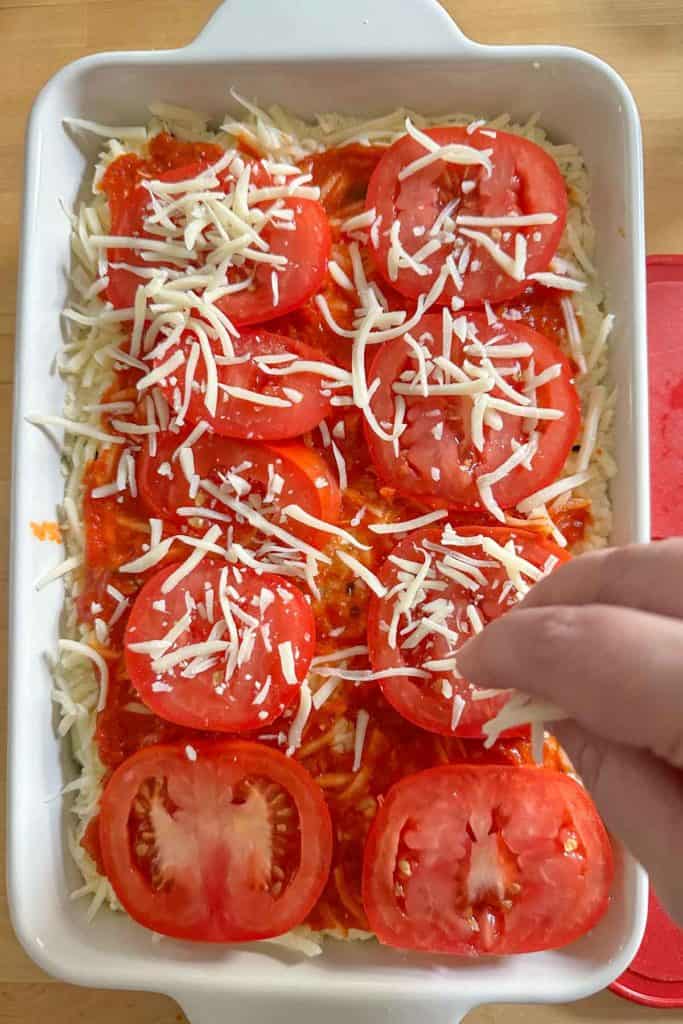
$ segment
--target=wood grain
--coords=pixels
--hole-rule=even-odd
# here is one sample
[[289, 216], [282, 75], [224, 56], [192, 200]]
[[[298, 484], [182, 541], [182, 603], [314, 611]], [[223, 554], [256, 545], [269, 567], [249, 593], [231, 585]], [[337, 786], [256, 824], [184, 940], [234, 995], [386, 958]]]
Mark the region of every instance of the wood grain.
[[[4, 44], [0, 81], [0, 229], [4, 241], [0, 251], [0, 371], [0, 534], [8, 536], [9, 425], [11, 416], [11, 375], [25, 121], [34, 98], [42, 84], [65, 63], [104, 49], [160, 49], [184, 45], [199, 31], [217, 4], [214, 0], [0, 0], [0, 38]], [[447, 0], [443, 3], [467, 34], [478, 41], [494, 43], [562, 43], [590, 50], [609, 62], [624, 76], [635, 94], [642, 115], [646, 156], [648, 249], [653, 252], [676, 252], [683, 236], [683, 33], [683, 2], [677, 0]], [[172, 1000], [151, 994], [94, 991], [51, 982], [29, 961], [13, 937], [4, 892], [0, 904], [0, 1021], [15, 1024], [49, 1019], [54, 1024], [87, 1021], [92, 1024], [179, 1024], [185, 1019]], [[655, 1012], [628, 1004], [605, 992], [570, 1006], [543, 1007], [497, 1006], [479, 1008], [468, 1017], [469, 1024], [588, 1024], [592, 1022], [647, 1022], [655, 1019]], [[0, 566], [0, 664], [5, 665], [7, 641], [6, 554], [3, 550]], [[683, 1024], [683, 1012], [666, 1016], [670, 1024]], [[4, 785], [0, 787], [1, 812], [4, 823]]]

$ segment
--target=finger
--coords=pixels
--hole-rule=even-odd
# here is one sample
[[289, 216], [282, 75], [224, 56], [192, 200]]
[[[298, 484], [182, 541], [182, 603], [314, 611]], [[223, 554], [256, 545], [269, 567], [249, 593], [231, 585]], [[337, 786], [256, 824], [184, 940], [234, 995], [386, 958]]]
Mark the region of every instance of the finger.
[[602, 550], [583, 555], [564, 564], [535, 585], [518, 608], [527, 608], [551, 605], [606, 604], [640, 609], [673, 617], [683, 617], [683, 588], [680, 584], [683, 574], [683, 538], [654, 543]]
[[683, 766], [683, 622], [630, 609], [596, 605], [522, 609], [492, 622], [458, 651], [458, 668], [471, 683], [484, 687], [520, 689], [553, 700], [585, 727], [609, 739], [651, 749], [674, 765]]
[[680, 883], [680, 860], [683, 849], [683, 783], [680, 773], [646, 752], [635, 750], [597, 737], [573, 722], [564, 722], [556, 732], [611, 832], [619, 837], [649, 872], [660, 899], [677, 923], [683, 926], [683, 887]]

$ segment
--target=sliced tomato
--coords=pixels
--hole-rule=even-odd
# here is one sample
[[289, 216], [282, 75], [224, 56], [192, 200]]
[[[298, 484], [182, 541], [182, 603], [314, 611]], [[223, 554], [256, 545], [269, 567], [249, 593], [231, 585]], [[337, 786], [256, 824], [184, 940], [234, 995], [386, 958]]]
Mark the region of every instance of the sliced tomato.
[[535, 767], [445, 765], [405, 777], [389, 791], [374, 820], [365, 849], [363, 875], [363, 902], [371, 927], [382, 943], [400, 948], [467, 956], [515, 954], [562, 947], [592, 929], [606, 911], [614, 869], [610, 841], [590, 797], [579, 783], [558, 772]]
[[[341, 509], [341, 491], [327, 463], [318, 452], [299, 443], [268, 445], [223, 437], [216, 434], [205, 434], [192, 445], [194, 472], [199, 480], [208, 478], [218, 486], [227, 486], [231, 495], [251, 505], [274, 522], [281, 522], [281, 508], [293, 503], [311, 515], [329, 522], [337, 522]], [[186, 431], [183, 435], [163, 434], [152, 457], [147, 448], [138, 456], [137, 479], [142, 500], [152, 515], [188, 524], [189, 516], [179, 514], [179, 509], [196, 508], [198, 513], [207, 509], [230, 515], [230, 509], [203, 490], [194, 491], [183, 470], [176, 454], [190, 434]], [[236, 537], [250, 528], [235, 518]], [[300, 526], [288, 520], [286, 529]]]
[[[296, 308], [318, 290], [325, 276], [331, 243], [327, 217], [321, 204], [312, 200], [292, 198], [282, 200], [281, 209], [291, 211], [293, 228], [284, 229], [273, 223], [265, 224], [260, 237], [271, 255], [284, 258], [286, 263], [274, 270], [271, 263], [259, 262], [251, 277], [244, 267], [232, 266], [227, 270], [226, 285], [249, 280], [249, 286], [217, 299], [216, 304], [237, 326], [260, 323], [285, 314]], [[154, 178], [165, 183], [190, 181], [223, 155], [221, 148], [202, 146], [194, 158], [186, 151], [183, 164], [176, 163], [162, 173], [155, 173], [160, 163], [151, 158], [147, 161], [127, 155], [114, 162], [104, 176], [102, 186], [108, 197], [111, 217], [111, 234], [126, 237], [155, 237], [146, 230], [145, 221], [151, 211], [149, 192], [142, 183], [144, 179]], [[109, 282], [106, 292], [107, 298], [118, 308], [132, 308], [137, 288], [145, 280], [128, 266], [150, 268], [169, 265], [163, 261], [143, 260], [140, 250], [123, 247], [109, 250]], [[259, 161], [249, 161], [252, 170], [251, 183], [257, 187], [269, 184], [270, 176]], [[218, 188], [231, 188], [237, 177], [229, 168], [219, 174]]]
[[142, 515], [138, 504], [129, 491], [103, 498], [93, 498], [93, 491], [116, 480], [122, 445], [111, 445], [102, 449], [96, 458], [87, 465], [84, 474], [85, 493], [83, 500], [83, 509], [85, 528], [86, 565], [89, 573], [108, 573], [141, 554], [141, 546], [148, 535], [149, 524]]
[[[269, 326], [273, 331], [305, 342], [312, 345], [340, 365], [350, 369], [352, 360], [352, 340], [341, 336], [330, 324], [327, 313], [322, 310], [318, 300], [324, 298], [333, 322], [345, 331], [352, 331], [358, 316], [359, 300], [356, 289], [343, 286], [328, 273], [321, 289], [316, 295], [287, 316], [270, 322]], [[405, 299], [391, 288], [379, 277], [372, 254], [367, 246], [359, 245], [359, 251], [365, 277], [369, 284], [381, 289], [387, 308], [392, 311], [404, 311]], [[334, 242], [331, 253], [332, 259], [348, 278], [353, 281], [353, 268], [348, 245], [337, 226], [337, 237]]]
[[[219, 160], [223, 153], [221, 148], [212, 144], [180, 142], [163, 133], [151, 140], [149, 157], [145, 159], [132, 154], [125, 154], [112, 162], [102, 178], [101, 187], [107, 196], [111, 219], [110, 234], [124, 237], [152, 237], [144, 228], [145, 218], [149, 211], [150, 194], [142, 183], [146, 178], [172, 182], [190, 180]], [[140, 250], [123, 247], [108, 250], [108, 285], [105, 292], [107, 299], [117, 308], [131, 308], [134, 304], [137, 288], [145, 279], [127, 266], [146, 268], [168, 265], [161, 261], [154, 263], [143, 259]]]
[[[316, 427], [331, 412], [330, 400], [332, 393], [323, 383], [325, 378], [315, 373], [294, 371], [283, 373], [283, 364], [272, 365], [273, 374], [257, 364], [255, 357], [289, 355], [294, 359], [330, 362], [317, 350], [296, 340], [265, 331], [243, 333], [232, 341], [236, 358], [242, 362], [226, 363], [217, 340], [210, 342], [217, 358], [218, 396], [215, 415], [206, 406], [207, 367], [203, 356], [198, 361], [185, 418], [194, 425], [204, 419], [218, 435], [255, 440], [281, 440], [294, 438]], [[184, 404], [183, 369], [161, 381], [160, 386], [176, 413]], [[192, 345], [197, 344], [195, 336], [188, 331], [178, 344], [188, 359]], [[230, 395], [224, 390], [225, 386], [236, 387], [252, 393], [244, 397]], [[164, 352], [157, 362], [157, 366], [174, 356], [173, 349]], [[259, 405], [254, 397], [255, 392], [271, 400]], [[288, 395], [286, 389], [292, 389], [293, 394]]]
[[[498, 469], [513, 453], [516, 445], [529, 441], [524, 416], [501, 413], [502, 429], [483, 425], [484, 449], [479, 452], [472, 434], [473, 395], [431, 395], [425, 399], [420, 393], [404, 396], [406, 428], [398, 440], [398, 450], [366, 424], [366, 438], [376, 469], [385, 482], [411, 498], [458, 509], [483, 510], [477, 479]], [[538, 443], [530, 469], [521, 464], [492, 486], [492, 494], [501, 508], [509, 508], [556, 479], [580, 430], [580, 401], [572, 380], [572, 368], [555, 343], [520, 322], [498, 321], [490, 325], [482, 313], [468, 316], [469, 329], [483, 345], [495, 341], [496, 346], [524, 343], [530, 355], [495, 360], [496, 369], [508, 375], [504, 378], [515, 391], [522, 394], [524, 374], [532, 370], [535, 375], [556, 366], [558, 375], [535, 390], [535, 406], [560, 412], [560, 419], [539, 420], [534, 427]], [[380, 382], [370, 405], [377, 421], [390, 426], [395, 420], [396, 398], [393, 387], [417, 370], [412, 348], [402, 337], [383, 344], [373, 362], [367, 379]], [[442, 356], [442, 321], [439, 315], [427, 314], [411, 333], [433, 357]], [[451, 361], [460, 365], [467, 357], [475, 362], [469, 338], [463, 344], [455, 335], [450, 343]], [[509, 397], [496, 385], [489, 396], [509, 402]], [[428, 384], [437, 383], [432, 372]]]
[[[293, 211], [294, 231], [267, 225], [260, 234], [271, 255], [283, 257], [288, 261], [275, 272], [271, 264], [258, 263], [249, 288], [229, 294], [217, 300], [216, 305], [238, 326], [261, 323], [286, 314], [297, 308], [319, 290], [326, 275], [331, 243], [329, 227], [325, 212], [321, 204], [313, 200], [295, 198], [283, 200], [282, 207]], [[274, 285], [274, 274], [278, 281]]]
[[[545, 151], [525, 138], [499, 131], [489, 134], [478, 130], [470, 134], [464, 127], [435, 127], [423, 132], [439, 146], [466, 146], [470, 152], [481, 151], [483, 162], [490, 161], [490, 172], [485, 163], [464, 164], [436, 160], [400, 179], [401, 172], [428, 153], [424, 145], [406, 134], [388, 149], [371, 177], [365, 205], [382, 217], [376, 249], [380, 271], [401, 294], [414, 299], [430, 290], [451, 253], [456, 267], [461, 266], [462, 288], [449, 276], [437, 302], [448, 303], [457, 297], [467, 306], [479, 306], [486, 300], [495, 303], [518, 295], [524, 287], [524, 277], [546, 269], [558, 246], [566, 223], [567, 197], [564, 181], [557, 165]], [[524, 235], [527, 253], [523, 278], [519, 280], [504, 271], [481, 242], [461, 231], [484, 232], [508, 258], [514, 258], [516, 234]], [[435, 228], [441, 247], [420, 261], [426, 270], [421, 274], [408, 265], [391, 272], [389, 256], [392, 246], [390, 231], [396, 221], [400, 226], [398, 238], [405, 252], [412, 258], [435, 236], [429, 233]], [[514, 226], [459, 223], [458, 217], [495, 218], [546, 214], [556, 218], [550, 223]]]
[[122, 905], [137, 922], [159, 933], [187, 940], [228, 943], [278, 936], [303, 921], [318, 899], [328, 876], [332, 850], [332, 828], [322, 792], [300, 764], [258, 743], [222, 741], [149, 747], [126, 760], [112, 776], [101, 799], [100, 844], [105, 870]]
[[[565, 551], [532, 531], [481, 526], [457, 527], [457, 537], [465, 540], [464, 544], [455, 543], [453, 535], [436, 528], [422, 529], [401, 540], [379, 571], [379, 578], [388, 591], [386, 597], [371, 596], [368, 614], [367, 636], [371, 664], [375, 671], [418, 669], [414, 675], [391, 674], [379, 682], [385, 697], [401, 715], [420, 727], [443, 735], [480, 736], [482, 725], [501, 709], [509, 696], [505, 693], [478, 700], [481, 695], [449, 665], [459, 648], [473, 633], [475, 621], [485, 625], [517, 605], [517, 594], [502, 563], [483, 549], [480, 538], [489, 538], [502, 547], [512, 542], [515, 552], [541, 574], [569, 558]], [[429, 562], [428, 586], [420, 589], [409, 612], [398, 614], [398, 604], [405, 592], [405, 562], [420, 567]], [[461, 556], [476, 561], [471, 569]], [[434, 668], [433, 662], [444, 663]]]
[[[125, 635], [126, 665], [132, 682], [142, 701], [163, 719], [198, 729], [237, 732], [254, 729], [272, 721], [297, 700], [315, 648], [315, 625], [312, 611], [300, 590], [281, 576], [229, 568], [206, 559], [173, 587], [171, 578], [178, 568], [177, 563], [156, 573], [140, 591], [130, 614]], [[149, 641], [159, 641], [183, 620], [183, 627], [166, 648], [148, 648]], [[289, 672], [286, 657], [285, 644], [289, 645]]]

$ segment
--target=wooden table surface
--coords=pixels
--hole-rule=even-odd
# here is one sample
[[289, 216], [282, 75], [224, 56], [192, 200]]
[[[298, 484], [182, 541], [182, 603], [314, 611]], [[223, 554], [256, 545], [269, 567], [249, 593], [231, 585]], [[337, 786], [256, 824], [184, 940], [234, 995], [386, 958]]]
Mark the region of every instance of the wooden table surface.
[[[643, 119], [646, 159], [648, 251], [676, 252], [683, 244], [683, 0], [444, 0], [444, 4], [471, 38], [490, 43], [564, 43], [592, 51], [612, 64], [625, 78], [635, 94]], [[60, 66], [98, 50], [169, 48], [185, 44], [199, 31], [217, 4], [215, 0], [0, 0], [0, 38], [5, 49], [0, 74], [0, 227], [5, 240], [0, 250], [0, 344], [7, 357], [0, 362], [0, 531], [7, 536], [13, 341], [19, 215], [22, 185], [23, 143], [26, 117], [38, 89]], [[185, 1019], [174, 1002], [163, 996], [79, 989], [49, 980], [25, 955], [12, 935], [4, 893], [0, 907], [0, 1022], [50, 1021], [59, 1024], [88, 1020], [92, 1024], [178, 1024]], [[607, 992], [573, 1005], [550, 1007], [494, 1007], [478, 1009], [468, 1016], [468, 1024], [556, 1024], [603, 1021], [646, 1022], [654, 1019], [657, 1012], [628, 1004]], [[5, 672], [7, 555], [3, 549], [0, 570], [2, 574], [0, 662]], [[665, 1017], [670, 1024], [683, 1024], [682, 1010]]]

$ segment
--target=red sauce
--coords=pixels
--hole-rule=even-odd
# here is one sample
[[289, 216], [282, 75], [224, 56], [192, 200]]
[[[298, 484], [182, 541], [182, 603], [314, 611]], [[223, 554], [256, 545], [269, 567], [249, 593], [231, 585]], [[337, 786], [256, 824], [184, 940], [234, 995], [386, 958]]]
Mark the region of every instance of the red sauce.
[[352, 144], [343, 147], [330, 149], [313, 156], [303, 164], [303, 169], [312, 174], [314, 184], [321, 188], [321, 200], [338, 234], [338, 224], [342, 221], [363, 212], [368, 185], [373, 172], [385, 150], [381, 147]]
[[575, 498], [570, 500], [562, 510], [552, 515], [553, 520], [565, 537], [570, 548], [582, 540], [585, 534], [586, 530], [592, 519], [589, 500]]
[[[332, 258], [352, 280], [353, 271], [346, 244], [341, 244], [341, 224], [349, 218], [363, 212], [366, 191], [370, 177], [383, 151], [380, 147], [371, 147], [354, 144], [316, 154], [303, 164], [303, 169], [313, 175], [313, 183], [321, 188], [321, 199], [329, 217], [332, 239]], [[289, 336], [297, 337], [319, 348], [345, 367], [350, 367], [351, 343], [342, 338], [329, 327], [314, 297], [292, 314], [272, 322], [272, 329]], [[346, 330], [352, 327], [356, 302], [353, 292], [344, 289], [329, 275], [322, 291], [334, 320]], [[390, 308], [404, 308], [406, 301], [391, 290], [375, 270], [373, 257], [368, 248], [361, 245], [367, 281], [381, 283], [382, 292], [388, 300]]]
[[112, 771], [128, 757], [143, 747], [158, 743], [173, 742], [191, 734], [198, 735], [193, 731], [162, 719], [147, 710], [132, 687], [126, 671], [123, 657], [121, 653], [110, 668], [109, 690], [106, 707], [99, 715], [96, 730], [96, 740], [102, 763]]
[[118, 158], [110, 164], [101, 180], [100, 187], [107, 195], [110, 202], [122, 201], [129, 198], [142, 179], [147, 178], [152, 179], [166, 172], [199, 162], [209, 164], [217, 161], [223, 154], [222, 148], [212, 143], [180, 141], [168, 133], [161, 133], [150, 140], [148, 156], [144, 157], [133, 154], [127, 154]]
[[94, 862], [98, 872], [102, 875], [106, 874], [102, 857], [99, 833], [99, 816], [94, 816], [89, 822], [81, 839], [81, 847], [90, 855]]
[[565, 321], [560, 302], [561, 297], [556, 291], [544, 287], [536, 283], [532, 283], [526, 287], [520, 296], [497, 307], [498, 314], [503, 314], [513, 311], [518, 312], [526, 324], [560, 344], [566, 340], [566, 330]]
[[[531, 761], [530, 745], [525, 739], [501, 740], [488, 752], [480, 741], [446, 738], [418, 729], [392, 710], [374, 684], [358, 686], [344, 681], [320, 710], [311, 716], [297, 756], [325, 791], [335, 830], [334, 860], [327, 888], [308, 921], [314, 928], [367, 928], [359, 890], [364, 839], [383, 793], [401, 777], [431, 766], [452, 762], [524, 763]], [[87, 567], [77, 610], [82, 621], [110, 617], [119, 600], [106, 590], [110, 583], [131, 602], [145, 578], [116, 573], [118, 566], [142, 553], [148, 525], [147, 511], [129, 494], [94, 500], [90, 490], [115, 480], [120, 454], [119, 446], [105, 449], [86, 469], [84, 509]], [[127, 677], [122, 650], [125, 613], [111, 632], [108, 646], [98, 648], [110, 665], [108, 700], [97, 721], [96, 740], [103, 764], [111, 771], [138, 749], [151, 744], [196, 736], [195, 732], [160, 719], [142, 706]], [[340, 222], [362, 210], [367, 183], [382, 150], [354, 145], [316, 155], [308, 162], [331, 221], [336, 260], [349, 277], [353, 273], [346, 247], [339, 246]], [[364, 440], [361, 418], [357, 410], [342, 410], [346, 438], [338, 442], [345, 458], [349, 480], [344, 497], [341, 526], [346, 525], [364, 509], [360, 532], [372, 521], [406, 519], [425, 510], [382, 485], [377, 479]], [[324, 651], [365, 641], [368, 589], [337, 563], [317, 577], [322, 597], [314, 605], [320, 650]], [[164, 133], [151, 140], [149, 156], [124, 155], [111, 164], [101, 183], [111, 202], [126, 202], [141, 179], [200, 161], [216, 161], [222, 150], [209, 144], [183, 143]], [[314, 300], [268, 327], [312, 343], [343, 365], [349, 365], [351, 345], [328, 328]], [[547, 290], [532, 286], [502, 310], [518, 309], [529, 324], [556, 339], [563, 340], [565, 328], [558, 300]], [[555, 519], [572, 545], [582, 538], [589, 516], [588, 504], [573, 501]], [[350, 326], [354, 313], [350, 295], [329, 277], [323, 289], [334, 318], [344, 327]], [[353, 773], [353, 723], [359, 709], [370, 712], [361, 770]], [[135, 372], [120, 372], [102, 401], [135, 400]], [[81, 843], [102, 870], [96, 819], [88, 827]], [[380, 564], [396, 541], [366, 532], [373, 545], [373, 566]], [[545, 764], [566, 771], [569, 766], [552, 738], [545, 746]], [[465, 513], [451, 517], [454, 524], [492, 522], [485, 515]], [[277, 747], [278, 721], [267, 732], [268, 738], [254, 737]], [[369, 280], [375, 279], [372, 264], [365, 253]], [[382, 284], [383, 292], [392, 304], [391, 290]], [[112, 432], [112, 425], [104, 416], [103, 425]], [[169, 560], [179, 557], [172, 549]]]
[[122, 564], [136, 557], [140, 552], [141, 539], [148, 534], [148, 522], [137, 501], [126, 491], [119, 495], [105, 498], [92, 498], [92, 490], [115, 480], [121, 451], [119, 447], [106, 449], [87, 467], [84, 477], [86, 492], [84, 500], [84, 513], [86, 525], [86, 558], [89, 569], [112, 572]]

